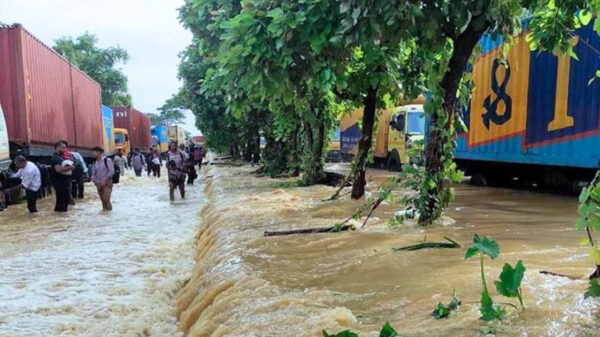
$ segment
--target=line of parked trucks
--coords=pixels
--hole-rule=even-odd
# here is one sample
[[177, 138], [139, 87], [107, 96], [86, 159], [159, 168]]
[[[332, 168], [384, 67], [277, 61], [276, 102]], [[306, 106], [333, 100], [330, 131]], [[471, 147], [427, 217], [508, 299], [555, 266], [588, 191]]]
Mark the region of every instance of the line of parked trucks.
[[[600, 67], [597, 51], [600, 47], [600, 38], [589, 25], [574, 32], [573, 43], [578, 59], [557, 56], [548, 52], [531, 52], [523, 34], [517, 36], [504, 62], [497, 61], [503, 39], [486, 35], [478, 42], [483, 52], [470, 67], [475, 88], [470, 104], [461, 116], [468, 129], [457, 135], [456, 162], [477, 184], [502, 186], [514, 181], [543, 186], [576, 188], [593, 177], [594, 173], [600, 166], [600, 80], [589, 81]], [[148, 117], [131, 107], [101, 107], [100, 88], [98, 84], [18, 25], [0, 27], [0, 101], [3, 112], [0, 116], [0, 173], [10, 164], [10, 156], [22, 153], [43, 164], [53, 151], [52, 144], [59, 139], [66, 139], [72, 148], [88, 157], [90, 148], [101, 143], [109, 151], [155, 147], [165, 152], [169, 140], [186, 141], [184, 131], [177, 127], [151, 127]], [[381, 165], [395, 171], [409, 161], [407, 151], [413, 142], [426, 138], [428, 128], [421, 100], [380, 112], [380, 120], [376, 131], [374, 156]], [[354, 156], [360, 135], [360, 109], [342, 118], [338, 132], [333, 137], [330, 158]]]
[[187, 142], [186, 134], [182, 128], [177, 126], [152, 126], [148, 116], [132, 107], [118, 106], [109, 107], [101, 104], [101, 88], [98, 83], [70, 63], [51, 48], [45, 45], [20, 25], [0, 25], [0, 192], [6, 189], [9, 166], [13, 157], [21, 153], [38, 164], [49, 164], [49, 160], [54, 150], [53, 144], [58, 140], [65, 139], [69, 144], [69, 148], [80, 153], [87, 161], [91, 161], [91, 147], [102, 145], [109, 154], [113, 154], [120, 149], [127, 155], [135, 147], [147, 152], [150, 146], [166, 153], [168, 141], [173, 140], [183, 143]]
[[[600, 166], [600, 80], [591, 80], [600, 68], [600, 38], [590, 25], [574, 31], [572, 42], [578, 59], [557, 56], [553, 53], [531, 51], [525, 37], [526, 33], [517, 36], [504, 62], [499, 61], [503, 39], [485, 35], [479, 42], [482, 52], [474, 64], [470, 65], [475, 88], [469, 106], [460, 114], [468, 129], [458, 133], [454, 156], [459, 168], [465, 171], [473, 183], [481, 185], [506, 186], [514, 184], [555, 188], [577, 191], [586, 182], [590, 181]], [[380, 112], [379, 126], [376, 131], [374, 155], [376, 162], [393, 170], [408, 162], [407, 149], [413, 141], [424, 138], [428, 133], [428, 126], [421, 101], [412, 103]], [[340, 140], [339, 155], [346, 158], [354, 156], [360, 136], [359, 121], [363, 114], [358, 110], [342, 118], [340, 134], [333, 137]], [[333, 158], [338, 153], [333, 146]]]

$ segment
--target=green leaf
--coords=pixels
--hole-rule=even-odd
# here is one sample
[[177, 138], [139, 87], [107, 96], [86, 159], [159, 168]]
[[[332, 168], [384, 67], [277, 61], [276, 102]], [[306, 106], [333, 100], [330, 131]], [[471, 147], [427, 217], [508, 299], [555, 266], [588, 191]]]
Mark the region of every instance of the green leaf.
[[487, 291], [483, 291], [481, 296], [480, 311], [481, 315], [480, 319], [484, 321], [490, 321], [495, 319], [502, 320], [506, 314], [503, 309], [497, 306], [495, 306], [492, 299]]
[[580, 11], [578, 17], [582, 25], [585, 26], [589, 24], [593, 16], [591, 12], [585, 10], [581, 10], [583, 11]]
[[469, 259], [475, 255], [479, 252], [483, 254], [488, 256], [493, 259], [497, 258], [499, 254], [499, 247], [496, 241], [484, 236], [482, 238], [475, 234], [473, 240], [473, 246], [467, 250], [465, 255], [465, 259]]
[[386, 323], [382, 328], [381, 333], [380, 331], [379, 337], [400, 337], [400, 336], [396, 331], [389, 323], [390, 322], [386, 322]]
[[599, 284], [597, 279], [594, 279], [590, 281], [590, 285], [587, 292], [584, 295], [584, 299], [590, 298], [595, 298], [600, 297], [600, 284]]
[[479, 251], [478, 249], [474, 247], [471, 247], [467, 249], [465, 256], [465, 260], [469, 259], [477, 254]]
[[521, 302], [521, 293], [520, 288], [523, 277], [526, 270], [521, 260], [519, 260], [514, 269], [510, 264], [506, 263], [504, 266], [499, 278], [499, 281], [495, 281], [494, 284], [499, 294], [508, 297], [518, 297]]
[[498, 258], [499, 252], [499, 247], [496, 241], [485, 236], [481, 238], [476, 234], [474, 237], [474, 242], [473, 247], [477, 248], [481, 253], [488, 256], [492, 259]]
[[431, 314], [432, 317], [436, 319], [440, 319], [448, 317], [450, 315], [450, 311], [444, 304], [440, 302], [436, 308], [435, 308]]

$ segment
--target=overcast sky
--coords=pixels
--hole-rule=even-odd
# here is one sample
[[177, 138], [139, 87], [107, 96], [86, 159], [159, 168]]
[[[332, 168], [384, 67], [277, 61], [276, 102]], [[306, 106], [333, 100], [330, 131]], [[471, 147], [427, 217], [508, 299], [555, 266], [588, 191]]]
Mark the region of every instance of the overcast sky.
[[[138, 110], [148, 113], [156, 113], [156, 108], [162, 105], [181, 85], [177, 78], [178, 53], [184, 49], [191, 41], [191, 34], [180, 25], [177, 18], [177, 8], [181, 6], [183, 0], [0, 0], [0, 22], [9, 24], [20, 23], [29, 31], [47, 45], [52, 46], [55, 39], [65, 36], [77, 36], [87, 31], [94, 34], [98, 37], [100, 47], [119, 46], [127, 50], [130, 56], [129, 62], [121, 67], [128, 78], [129, 91], [133, 98], [133, 104]], [[193, 114], [188, 113], [183, 127], [194, 135], [199, 133], [195, 126]]]

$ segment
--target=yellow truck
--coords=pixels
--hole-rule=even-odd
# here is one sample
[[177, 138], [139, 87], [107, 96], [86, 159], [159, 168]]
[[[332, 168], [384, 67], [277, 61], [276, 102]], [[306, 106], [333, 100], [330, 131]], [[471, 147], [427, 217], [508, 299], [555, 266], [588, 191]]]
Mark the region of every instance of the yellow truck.
[[[373, 135], [374, 143], [374, 152], [375, 161], [378, 166], [386, 168], [393, 171], [399, 171], [402, 165], [409, 162], [408, 150], [415, 141], [423, 140], [425, 133], [425, 117], [422, 103], [422, 99], [411, 102], [412, 104], [387, 109], [379, 111], [379, 121]], [[344, 116], [341, 121], [341, 140], [340, 151], [343, 158], [348, 160], [352, 158], [356, 153], [359, 141], [362, 135], [359, 126], [359, 122], [362, 118], [363, 110], [361, 108], [353, 111], [349, 114]]]
[[131, 151], [128, 131], [127, 129], [119, 128], [115, 128], [114, 131], [115, 147], [115, 151], [117, 151], [121, 149], [123, 153], [123, 155], [127, 156], [130, 152]]

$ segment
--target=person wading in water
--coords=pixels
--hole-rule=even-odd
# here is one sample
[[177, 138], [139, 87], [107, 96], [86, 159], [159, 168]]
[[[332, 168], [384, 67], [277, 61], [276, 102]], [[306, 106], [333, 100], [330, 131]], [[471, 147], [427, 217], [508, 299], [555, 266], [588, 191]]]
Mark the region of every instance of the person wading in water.
[[100, 147], [94, 147], [92, 150], [92, 155], [95, 159], [91, 179], [97, 188], [99, 196], [102, 202], [103, 211], [112, 211], [111, 197], [113, 185], [113, 177], [115, 174], [114, 164], [113, 160], [104, 156], [104, 150]]
[[55, 152], [52, 156], [51, 160], [52, 168], [52, 183], [55, 190], [56, 200], [54, 211], [57, 212], [67, 212], [70, 199], [71, 176], [72, 172], [75, 168], [73, 161], [63, 159], [67, 146], [65, 141], [62, 140], [55, 143]]
[[174, 192], [176, 188], [179, 188], [180, 194], [182, 199], [186, 198], [185, 197], [185, 189], [186, 167], [187, 155], [183, 152], [178, 150], [177, 143], [172, 141], [169, 145], [169, 151], [167, 154], [167, 164], [169, 184], [169, 192], [170, 200], [174, 202]]

